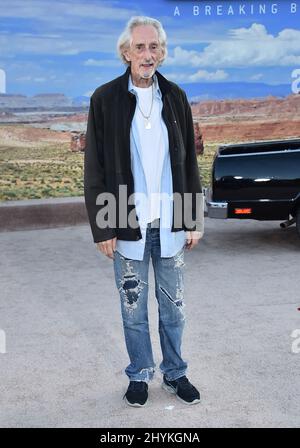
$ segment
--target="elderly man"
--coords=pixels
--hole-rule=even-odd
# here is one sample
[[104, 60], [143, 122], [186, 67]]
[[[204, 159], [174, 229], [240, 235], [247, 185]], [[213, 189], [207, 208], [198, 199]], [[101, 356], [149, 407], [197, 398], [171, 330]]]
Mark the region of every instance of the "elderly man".
[[[155, 293], [158, 304], [159, 318], [159, 333], [163, 360], [159, 367], [163, 376], [162, 387], [187, 405], [200, 402], [199, 390], [186, 378], [187, 362], [181, 357], [181, 344], [185, 320], [184, 286], [183, 273], [185, 249], [191, 250], [203, 235], [204, 222], [203, 211], [203, 198], [195, 150], [193, 123], [190, 106], [185, 93], [177, 84], [168, 80], [156, 70], [167, 56], [166, 35], [160, 22], [148, 17], [138, 16], [130, 19], [117, 44], [119, 56], [128, 67], [124, 74], [97, 88], [91, 96], [86, 138], [84, 181], [86, 205], [94, 241], [101, 252], [113, 260], [116, 285], [119, 291], [125, 340], [130, 362], [124, 371], [129, 379], [129, 386], [123, 398], [129, 406], [144, 406], [148, 398], [148, 384], [153, 378], [155, 370], [148, 323], [148, 281], [149, 261], [151, 256], [155, 277]], [[107, 192], [115, 198], [114, 206], [119, 210], [114, 220], [111, 204], [108, 208], [109, 195], [99, 198]], [[101, 220], [103, 211], [110, 216], [105, 226]], [[120, 193], [120, 187], [126, 187], [126, 192]], [[126, 226], [122, 225], [125, 216]], [[125, 204], [129, 209], [124, 212]]]

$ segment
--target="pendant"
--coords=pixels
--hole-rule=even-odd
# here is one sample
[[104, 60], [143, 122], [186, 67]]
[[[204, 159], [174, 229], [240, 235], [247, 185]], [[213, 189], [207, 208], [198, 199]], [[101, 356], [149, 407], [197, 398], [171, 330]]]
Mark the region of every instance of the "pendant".
[[147, 119], [144, 120], [145, 128], [146, 129], [151, 129], [151, 124], [149, 120]]

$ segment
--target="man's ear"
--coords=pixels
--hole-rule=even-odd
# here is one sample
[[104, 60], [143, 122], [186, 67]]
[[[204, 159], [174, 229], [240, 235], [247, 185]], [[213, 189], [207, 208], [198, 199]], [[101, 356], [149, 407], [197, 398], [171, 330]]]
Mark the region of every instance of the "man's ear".
[[125, 50], [123, 53], [124, 56], [127, 62], [131, 62], [130, 55], [129, 57], [128, 50]]
[[162, 49], [159, 57], [159, 63], [162, 63], [164, 59], [165, 55], [164, 49], [163, 51]]

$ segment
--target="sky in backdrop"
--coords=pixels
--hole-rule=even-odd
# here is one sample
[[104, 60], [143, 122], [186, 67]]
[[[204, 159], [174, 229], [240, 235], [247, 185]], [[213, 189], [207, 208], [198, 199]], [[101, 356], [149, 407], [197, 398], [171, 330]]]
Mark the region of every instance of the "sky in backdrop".
[[284, 85], [287, 93], [291, 93], [292, 72], [300, 68], [300, 2], [283, 0], [275, 2], [268, 0], [236, 1], [183, 1], [159, 0], [143, 1], [69, 0], [0, 0], [0, 68], [6, 72], [6, 93], [32, 95], [42, 93], [63, 93], [69, 97], [90, 96], [96, 87], [122, 74], [126, 68], [117, 55], [116, 42], [126, 23], [134, 15], [144, 15], [154, 17], [162, 22], [168, 37], [168, 57], [158, 70], [169, 79], [188, 89], [193, 95], [216, 91], [218, 85], [228, 97], [234, 84], [241, 86], [239, 96], [248, 95], [257, 84], [264, 84], [276, 93], [276, 86]]

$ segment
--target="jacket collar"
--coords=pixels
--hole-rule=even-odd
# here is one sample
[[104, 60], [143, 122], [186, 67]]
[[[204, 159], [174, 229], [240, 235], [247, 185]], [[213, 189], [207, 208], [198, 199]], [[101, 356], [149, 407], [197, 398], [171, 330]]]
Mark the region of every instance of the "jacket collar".
[[[163, 97], [172, 87], [171, 83], [159, 72], [156, 69], [155, 74], [156, 74], [160, 90]], [[123, 75], [120, 77], [122, 89], [131, 95], [133, 95], [128, 89], [129, 77], [131, 70], [130, 66], [129, 65]]]

